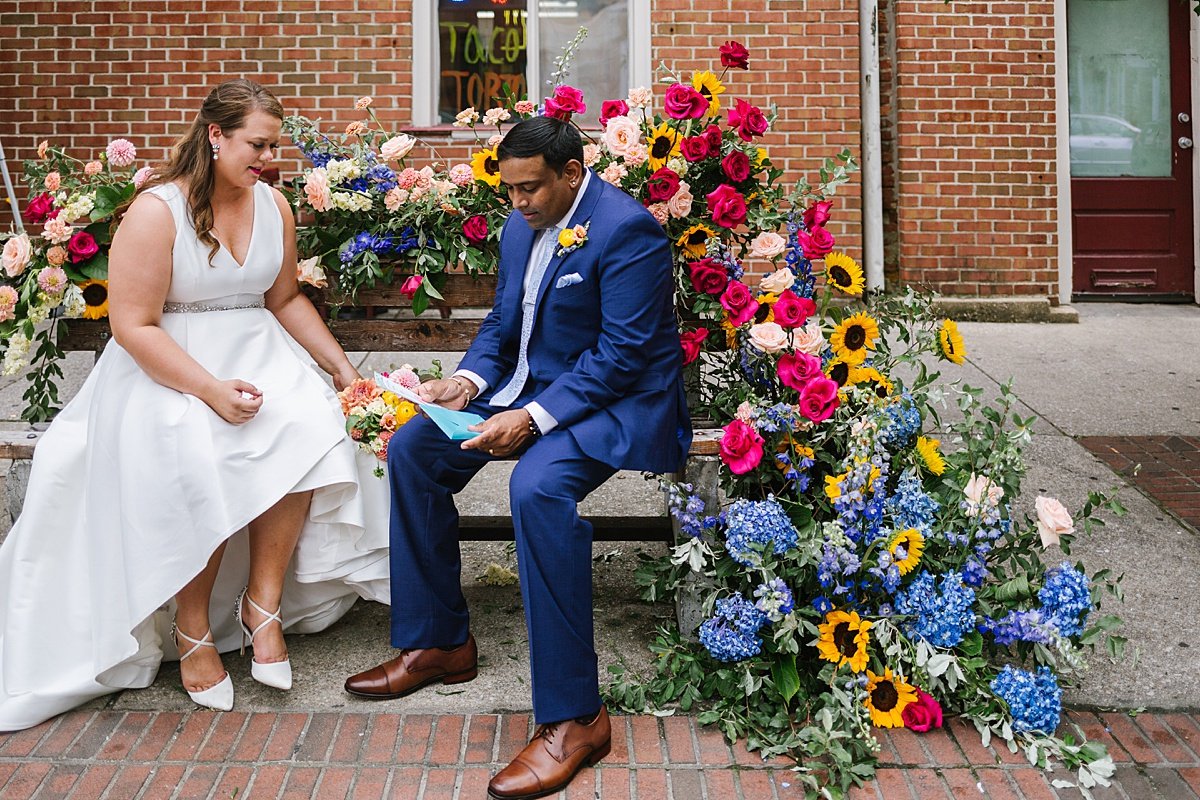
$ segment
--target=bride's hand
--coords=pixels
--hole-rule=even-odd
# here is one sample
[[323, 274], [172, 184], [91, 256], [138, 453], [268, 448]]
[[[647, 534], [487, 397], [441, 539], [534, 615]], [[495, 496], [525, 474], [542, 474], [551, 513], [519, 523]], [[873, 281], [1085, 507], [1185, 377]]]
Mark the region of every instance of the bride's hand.
[[355, 381], [361, 378], [360, 372], [348, 366], [341, 371], [334, 373], [332, 377], [335, 390], [341, 392]]
[[218, 382], [210, 398], [205, 400], [212, 410], [228, 423], [241, 426], [255, 417], [262, 405], [262, 393], [251, 384], [245, 381], [235, 379]]

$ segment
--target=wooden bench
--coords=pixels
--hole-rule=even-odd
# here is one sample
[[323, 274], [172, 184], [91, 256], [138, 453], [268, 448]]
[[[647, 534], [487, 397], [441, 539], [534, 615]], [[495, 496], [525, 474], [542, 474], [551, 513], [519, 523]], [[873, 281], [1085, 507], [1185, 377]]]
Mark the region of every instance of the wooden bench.
[[[398, 284], [361, 291], [351, 308], [371, 309], [366, 319], [350, 315], [336, 315], [329, 326], [345, 350], [364, 352], [464, 352], [476, 336], [484, 311], [491, 308], [495, 289], [495, 276], [474, 277], [462, 274], [450, 274], [442, 293], [445, 300], [431, 302], [431, 310], [417, 318], [411, 316], [409, 299], [400, 294]], [[595, 539], [602, 541], [673, 541], [675, 522], [667, 513], [659, 515], [609, 515], [589, 517], [595, 529]], [[0, 430], [0, 461], [12, 460], [6, 482], [9, 508], [15, 520], [28, 475], [28, 466], [40, 434], [30, 430]], [[707, 501], [716, 499], [717, 463], [720, 430], [699, 430], [695, 435], [687, 465], [678, 478], [695, 485]], [[101, 351], [111, 337], [106, 320], [71, 320], [58, 338], [63, 351]], [[512, 538], [511, 518], [491, 515], [463, 515], [460, 522], [466, 540], [499, 540]], [[323, 294], [313, 296], [318, 308], [327, 311]], [[396, 313], [379, 313], [378, 309], [396, 309]]]

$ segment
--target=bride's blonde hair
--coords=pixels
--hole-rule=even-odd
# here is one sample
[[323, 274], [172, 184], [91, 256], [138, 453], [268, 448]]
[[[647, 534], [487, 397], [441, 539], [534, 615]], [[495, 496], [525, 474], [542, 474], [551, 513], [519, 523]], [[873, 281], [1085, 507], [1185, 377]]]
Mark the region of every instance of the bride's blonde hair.
[[153, 186], [179, 181], [187, 184], [191, 220], [198, 239], [208, 245], [210, 265], [220, 246], [211, 232], [214, 220], [211, 202], [214, 185], [214, 161], [208, 134], [209, 125], [216, 125], [224, 136], [242, 127], [251, 113], [259, 109], [283, 121], [284, 110], [277, 98], [260, 85], [248, 79], [240, 78], [224, 82], [214, 88], [207, 96], [189, 130], [177, 141], [167, 162], [141, 188], [138, 193]]

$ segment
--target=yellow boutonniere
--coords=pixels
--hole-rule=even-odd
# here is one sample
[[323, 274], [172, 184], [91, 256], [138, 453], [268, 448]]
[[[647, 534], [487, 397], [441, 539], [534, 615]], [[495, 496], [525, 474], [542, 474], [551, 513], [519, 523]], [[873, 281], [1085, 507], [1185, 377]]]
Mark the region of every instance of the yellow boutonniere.
[[590, 220], [583, 224], [566, 228], [559, 232], [558, 237], [558, 243], [560, 246], [556, 256], [561, 257], [581, 247], [586, 243], [588, 230], [590, 226]]

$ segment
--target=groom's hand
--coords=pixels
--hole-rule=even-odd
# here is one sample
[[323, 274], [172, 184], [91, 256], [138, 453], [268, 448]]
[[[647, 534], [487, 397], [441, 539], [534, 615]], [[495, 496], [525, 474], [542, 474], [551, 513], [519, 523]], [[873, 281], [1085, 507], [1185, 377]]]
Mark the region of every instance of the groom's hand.
[[461, 410], [469, 403], [463, 379], [457, 380], [452, 379], [435, 379], [421, 383], [416, 390], [416, 394], [426, 402], [433, 403], [455, 410]]
[[480, 435], [462, 443], [461, 448], [480, 450], [498, 458], [507, 457], [522, 449], [533, 436], [530, 427], [531, 415], [525, 409], [512, 409], [498, 413], [475, 425], [470, 426], [468, 430], [477, 431]]

